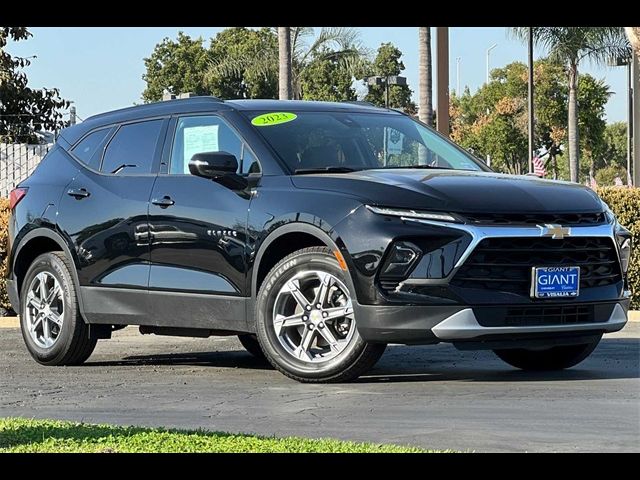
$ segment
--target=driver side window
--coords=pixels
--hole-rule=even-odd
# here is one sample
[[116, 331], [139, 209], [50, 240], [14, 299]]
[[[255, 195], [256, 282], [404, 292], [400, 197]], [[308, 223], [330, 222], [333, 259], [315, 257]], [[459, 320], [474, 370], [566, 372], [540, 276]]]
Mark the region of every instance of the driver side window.
[[[226, 152], [234, 155], [238, 162], [238, 174], [260, 173], [259, 164], [247, 146], [233, 129], [220, 117], [216, 115], [200, 116], [182, 117], [178, 119], [172, 150], [169, 170], [169, 174], [189, 174], [189, 162], [194, 154], [208, 152]], [[248, 162], [252, 165], [243, 165]]]

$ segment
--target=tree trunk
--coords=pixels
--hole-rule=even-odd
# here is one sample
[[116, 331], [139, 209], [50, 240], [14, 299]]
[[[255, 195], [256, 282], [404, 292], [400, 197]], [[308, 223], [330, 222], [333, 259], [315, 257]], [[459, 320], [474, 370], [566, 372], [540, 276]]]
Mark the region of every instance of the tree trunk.
[[578, 72], [577, 63], [571, 62], [569, 69], [569, 91], [568, 114], [568, 136], [570, 180], [577, 183], [579, 180], [579, 144], [578, 121], [577, 88]]
[[288, 100], [292, 98], [291, 71], [291, 42], [290, 27], [278, 27], [279, 59], [279, 100]]
[[432, 87], [432, 66], [431, 43], [431, 36], [430, 27], [419, 27], [419, 119], [430, 126], [433, 126], [433, 110]]

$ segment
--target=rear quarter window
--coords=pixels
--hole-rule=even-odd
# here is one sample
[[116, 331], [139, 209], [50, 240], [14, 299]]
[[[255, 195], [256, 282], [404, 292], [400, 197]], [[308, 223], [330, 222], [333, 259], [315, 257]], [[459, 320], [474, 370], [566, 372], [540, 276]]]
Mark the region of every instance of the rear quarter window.
[[113, 128], [103, 128], [87, 135], [71, 150], [75, 157], [79, 159], [83, 163], [95, 170], [99, 169], [102, 153]]

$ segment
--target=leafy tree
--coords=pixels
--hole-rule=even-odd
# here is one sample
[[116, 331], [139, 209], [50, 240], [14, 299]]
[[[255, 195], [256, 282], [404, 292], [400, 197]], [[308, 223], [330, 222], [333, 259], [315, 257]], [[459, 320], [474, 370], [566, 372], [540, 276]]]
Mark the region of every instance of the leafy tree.
[[311, 60], [301, 74], [300, 83], [302, 94], [302, 99], [307, 100], [332, 101], [349, 101], [356, 100], [356, 95], [355, 91], [352, 87], [352, 77], [342, 64], [335, 59], [322, 54]]
[[38, 141], [37, 132], [57, 130], [66, 126], [61, 110], [68, 108], [71, 103], [59, 97], [59, 90], [55, 88], [32, 89], [28, 85], [28, 78], [23, 69], [31, 64], [27, 58], [12, 57], [5, 49], [9, 41], [19, 41], [28, 39], [32, 34], [24, 27], [0, 27], [0, 142], [33, 143]]
[[206, 70], [211, 56], [204, 47], [202, 38], [193, 39], [189, 36], [179, 31], [177, 41], [166, 38], [155, 47], [150, 57], [144, 59], [146, 70], [142, 77], [147, 84], [142, 96], [145, 102], [161, 101], [165, 89], [174, 94], [190, 92], [200, 95], [210, 94], [210, 90], [207, 86], [204, 79]]
[[[378, 76], [387, 77], [401, 74], [405, 67], [401, 60], [402, 52], [391, 43], [384, 43], [378, 48], [377, 55], [369, 68], [368, 76]], [[411, 96], [412, 92], [408, 86], [394, 85], [389, 85], [389, 107], [403, 109], [406, 113], [416, 113], [416, 106], [411, 100]], [[386, 85], [369, 86], [368, 94], [365, 96], [365, 100], [379, 106], [386, 106]]]
[[594, 178], [597, 169], [605, 166], [602, 155], [605, 148], [604, 136], [606, 128], [606, 122], [604, 118], [606, 104], [611, 94], [609, 87], [603, 80], [597, 80], [589, 75], [580, 75], [578, 82], [578, 94], [579, 116], [578, 126], [581, 133], [580, 138], [581, 155], [588, 162], [583, 162], [584, 177]]
[[[358, 31], [350, 28], [338, 27], [323, 28], [316, 38], [313, 27], [289, 27], [291, 39], [291, 72], [292, 91], [291, 96], [294, 100], [303, 98], [303, 78], [309, 79], [309, 75], [304, 73], [306, 68], [317, 68], [317, 64], [311, 64], [324, 60], [328, 60], [339, 65], [341, 70], [351, 78], [362, 78], [364, 74], [364, 68], [369, 52], [361, 43]], [[264, 42], [258, 52], [250, 51], [240, 53], [223, 61], [215, 62], [212, 67], [216, 75], [228, 77], [250, 70], [259, 72], [266, 77], [278, 78], [279, 66], [279, 48], [275, 29], [271, 29], [275, 42]]]
[[627, 162], [627, 126], [626, 122], [615, 122], [606, 126], [604, 133], [604, 147], [601, 154], [601, 162], [609, 166], [613, 165], [626, 168]]
[[[571, 181], [577, 182], [579, 169], [579, 109], [578, 93], [579, 89], [578, 74], [578, 67], [585, 58], [595, 64], [605, 65], [613, 57], [628, 57], [630, 53], [629, 43], [622, 27], [533, 27], [534, 41], [547, 50], [550, 59], [565, 66], [567, 76], [569, 93], [568, 106], [568, 144]], [[517, 27], [513, 29], [516, 36], [524, 40], [528, 38], [529, 27]]]
[[[226, 99], [243, 98], [276, 98], [278, 91], [278, 75], [277, 68], [263, 68], [264, 58], [271, 51], [278, 50], [278, 40], [272, 29], [266, 28], [255, 30], [242, 27], [232, 27], [219, 32], [211, 41], [209, 52], [211, 62], [204, 77], [207, 88], [213, 95]], [[252, 58], [254, 62], [246, 62], [246, 58]]]
[[625, 186], [627, 183], [627, 173], [625, 168], [619, 165], [610, 165], [600, 169], [596, 172], [595, 177], [598, 186], [611, 186], [615, 185], [615, 179], [618, 178], [622, 181]]

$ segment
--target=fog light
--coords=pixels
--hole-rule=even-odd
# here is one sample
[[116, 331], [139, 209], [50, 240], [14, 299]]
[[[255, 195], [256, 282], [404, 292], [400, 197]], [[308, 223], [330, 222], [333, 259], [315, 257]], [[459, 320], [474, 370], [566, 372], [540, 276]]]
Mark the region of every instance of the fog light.
[[381, 270], [381, 276], [387, 278], [405, 278], [421, 253], [419, 247], [409, 242], [395, 242], [392, 246]]

